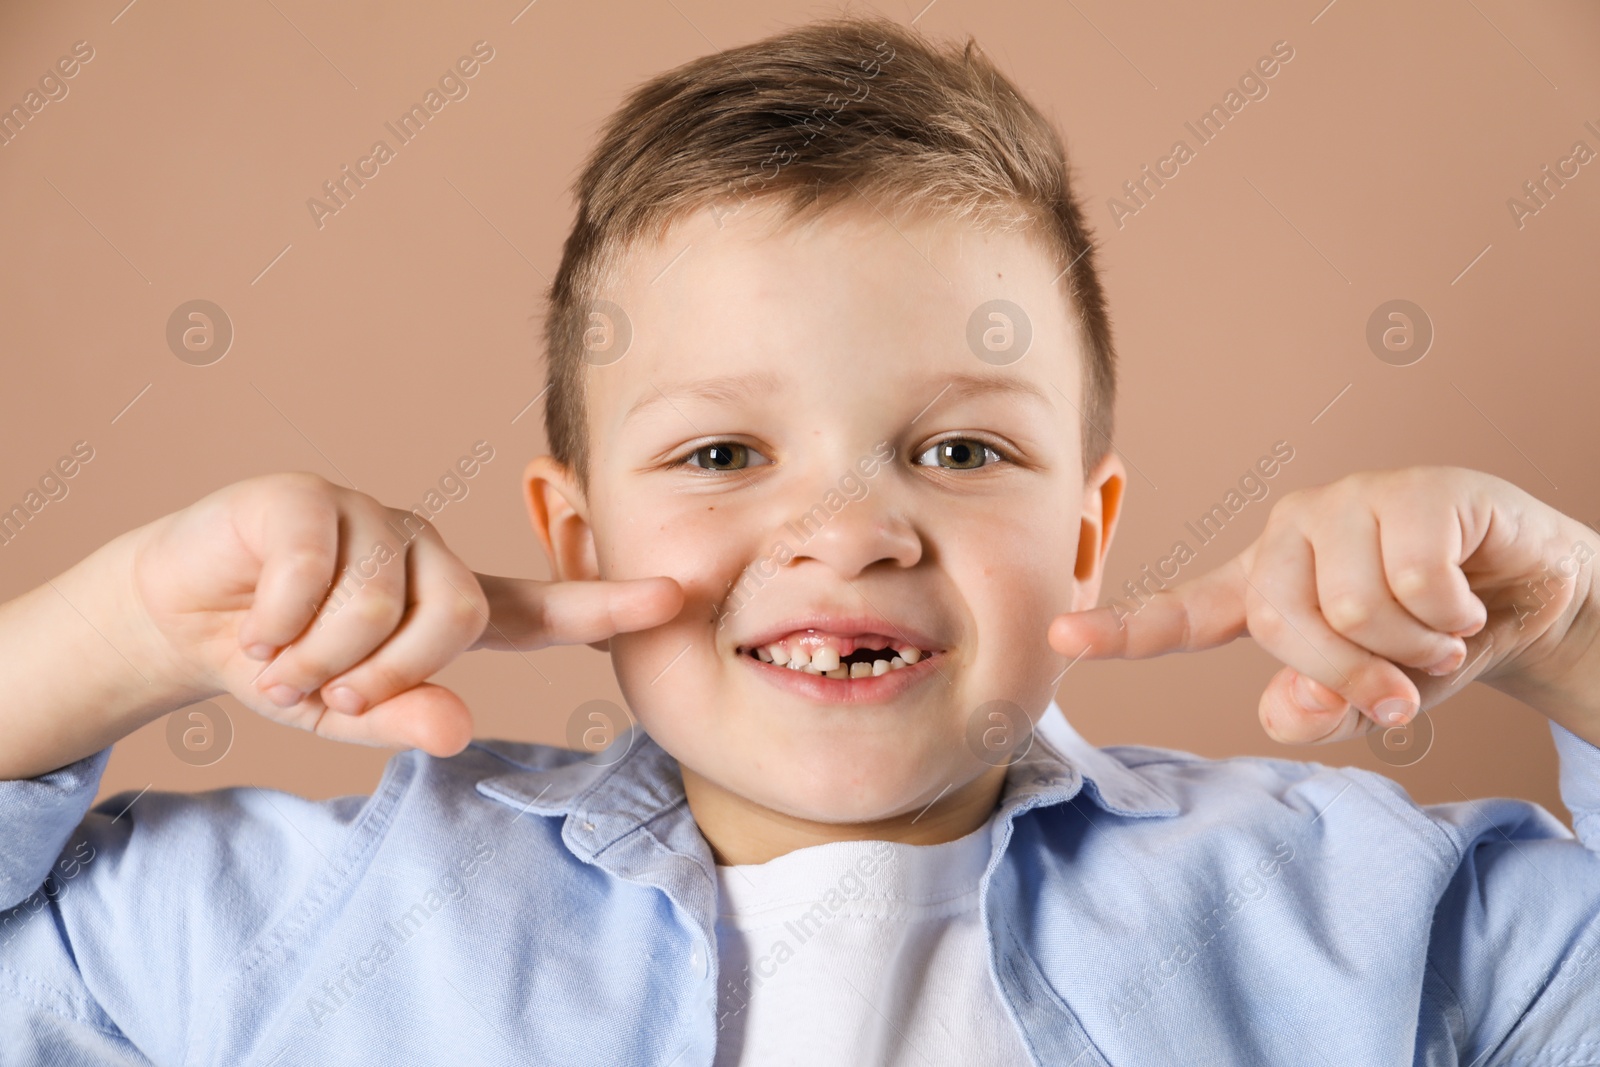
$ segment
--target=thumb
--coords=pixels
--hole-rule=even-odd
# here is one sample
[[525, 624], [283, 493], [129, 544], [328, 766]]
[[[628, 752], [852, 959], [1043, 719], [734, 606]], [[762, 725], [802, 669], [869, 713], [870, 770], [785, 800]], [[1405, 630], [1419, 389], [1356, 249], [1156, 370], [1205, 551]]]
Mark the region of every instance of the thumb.
[[314, 733], [332, 740], [386, 747], [416, 748], [435, 756], [448, 757], [461, 752], [472, 740], [473, 722], [470, 711], [458, 695], [446, 688], [429, 683], [422, 683], [375, 705], [358, 715], [323, 713], [314, 727]]
[[1375, 724], [1334, 690], [1288, 666], [1283, 666], [1273, 677], [1263, 692], [1258, 705], [1258, 715], [1264, 731], [1276, 742], [1294, 745], [1341, 741], [1368, 732]]

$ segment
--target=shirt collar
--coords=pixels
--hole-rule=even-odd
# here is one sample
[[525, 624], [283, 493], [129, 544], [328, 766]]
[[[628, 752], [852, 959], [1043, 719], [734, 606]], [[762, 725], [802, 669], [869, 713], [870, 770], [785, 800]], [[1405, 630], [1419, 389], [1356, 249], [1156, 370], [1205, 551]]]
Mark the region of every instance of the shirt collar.
[[[684, 805], [684, 792], [675, 760], [637, 726], [600, 753], [589, 755], [544, 747], [497, 742], [475, 742], [516, 767], [478, 780], [479, 792], [528, 813], [569, 816], [564, 836], [574, 849], [589, 860], [632, 831]], [[1068, 802], [1082, 790], [1105, 811], [1127, 817], [1172, 816], [1180, 810], [1171, 796], [1111, 754], [1088, 743], [1068, 723], [1054, 699], [1036, 726], [1029, 750], [1008, 769], [1000, 811]]]
[[[1078, 778], [1096, 803], [1108, 812], [1129, 817], [1172, 816], [1180, 812], [1179, 804], [1168, 793], [1110, 752], [1091, 745], [1070, 725], [1056, 701], [1052, 700], [1035, 727], [1033, 745], [1028, 754], [1012, 769], [1014, 779], [1019, 769], [1028, 766], [1035, 753], [1052, 774], [1069, 773]], [[1070, 795], [1042, 801], [1046, 803], [1070, 799]]]

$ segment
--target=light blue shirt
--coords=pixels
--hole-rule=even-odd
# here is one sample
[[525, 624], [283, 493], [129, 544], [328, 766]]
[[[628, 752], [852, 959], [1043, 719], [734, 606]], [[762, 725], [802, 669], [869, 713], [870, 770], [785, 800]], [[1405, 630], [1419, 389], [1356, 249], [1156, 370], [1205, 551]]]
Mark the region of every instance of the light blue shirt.
[[[201, 794], [123, 793], [89, 810], [109, 749], [37, 779], [0, 783], [0, 1064], [399, 1065], [711, 1065], [719, 1029], [714, 861], [688, 810], [674, 759], [641, 734], [620, 760], [510, 742], [476, 742], [455, 758], [396, 754], [373, 795], [316, 802], [248, 786]], [[1361, 770], [1258, 758], [1212, 760], [1146, 747], [1093, 748], [1074, 733], [1052, 703], [1029, 755], [1008, 770], [981, 895], [993, 980], [1022, 1042], [1039, 1065], [1571, 1065], [1600, 1063], [1600, 797], [1600, 750], [1553, 726], [1579, 842], [1549, 813], [1527, 801], [1483, 800], [1418, 808], [1393, 781]]]

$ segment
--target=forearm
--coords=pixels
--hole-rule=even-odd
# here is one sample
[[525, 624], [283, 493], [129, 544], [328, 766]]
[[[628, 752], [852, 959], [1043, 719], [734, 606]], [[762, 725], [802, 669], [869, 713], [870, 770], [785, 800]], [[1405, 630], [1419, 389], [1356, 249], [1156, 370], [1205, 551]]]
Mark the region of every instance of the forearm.
[[60, 575], [0, 607], [0, 676], [7, 684], [0, 707], [0, 780], [35, 777], [96, 752], [164, 713], [207, 696], [175, 682], [171, 664], [164, 662], [149, 634], [140, 630], [131, 583], [131, 556], [139, 530], [117, 538]]

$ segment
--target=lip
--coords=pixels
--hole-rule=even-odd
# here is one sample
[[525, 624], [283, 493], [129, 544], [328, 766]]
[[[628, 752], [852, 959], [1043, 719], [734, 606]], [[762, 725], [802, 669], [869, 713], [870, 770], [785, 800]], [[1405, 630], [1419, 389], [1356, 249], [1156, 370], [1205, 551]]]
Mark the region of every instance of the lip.
[[[874, 615], [837, 615], [822, 613], [811, 613], [778, 622], [739, 641], [735, 649], [753, 649], [772, 644], [797, 632], [809, 630], [845, 637], [875, 635], [890, 636], [926, 653], [933, 654], [943, 653], [947, 646], [927, 633], [913, 629]], [[920, 666], [930, 655], [912, 667]], [[823, 679], [834, 682], [839, 679]]]
[[[816, 703], [847, 704], [878, 704], [890, 701], [931, 678], [939, 671], [938, 663], [945, 658], [946, 652], [938, 651], [910, 665], [880, 675], [857, 678], [837, 679], [767, 663], [747, 654], [737, 654], [737, 658], [759, 671], [763, 680], [779, 688]], [[784, 630], [779, 636], [792, 631]]]

